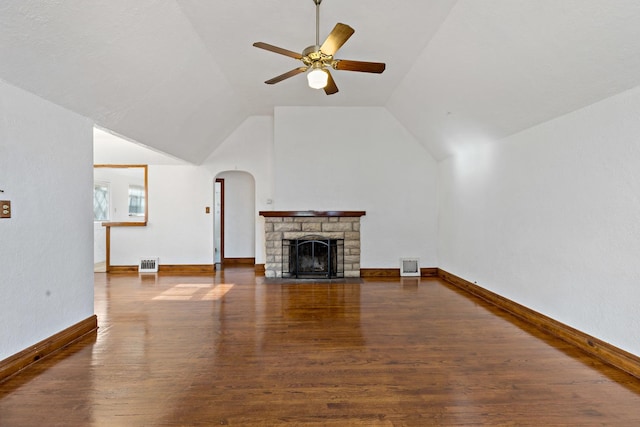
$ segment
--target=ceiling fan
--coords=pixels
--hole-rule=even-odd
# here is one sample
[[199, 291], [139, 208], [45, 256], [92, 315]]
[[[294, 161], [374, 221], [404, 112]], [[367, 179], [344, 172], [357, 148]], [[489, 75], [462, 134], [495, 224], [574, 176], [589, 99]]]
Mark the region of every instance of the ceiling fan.
[[338, 90], [329, 69], [374, 73], [382, 73], [385, 69], [385, 64], [383, 63], [337, 59], [333, 56], [351, 36], [355, 30], [346, 24], [337, 23], [322, 45], [319, 44], [319, 10], [322, 0], [313, 0], [316, 6], [316, 38], [315, 45], [309, 46], [299, 53], [261, 42], [255, 42], [253, 46], [287, 56], [302, 61], [304, 66], [299, 67], [266, 81], [265, 84], [274, 84], [310, 70], [307, 75], [309, 86], [315, 89], [323, 89], [327, 95], [336, 94]]

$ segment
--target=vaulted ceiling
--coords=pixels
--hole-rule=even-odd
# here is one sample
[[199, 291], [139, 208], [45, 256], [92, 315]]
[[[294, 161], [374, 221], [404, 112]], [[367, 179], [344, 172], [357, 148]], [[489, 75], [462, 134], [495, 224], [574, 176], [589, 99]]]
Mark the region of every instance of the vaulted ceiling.
[[337, 71], [332, 73], [341, 92], [331, 96], [308, 88], [304, 76], [297, 76], [273, 86], [262, 82], [300, 65], [296, 60], [252, 47], [252, 42], [261, 41], [298, 52], [315, 43], [315, 6], [312, 0], [48, 0], [1, 0], [0, 5], [0, 78], [94, 120], [99, 126], [198, 165], [250, 115], [272, 115], [274, 106], [384, 106], [439, 160], [467, 144], [498, 139], [640, 85], [640, 3], [636, 0], [324, 0], [321, 5], [320, 36], [322, 41], [338, 21], [351, 25], [356, 31], [339, 52], [338, 58], [385, 62], [388, 68], [382, 75]]

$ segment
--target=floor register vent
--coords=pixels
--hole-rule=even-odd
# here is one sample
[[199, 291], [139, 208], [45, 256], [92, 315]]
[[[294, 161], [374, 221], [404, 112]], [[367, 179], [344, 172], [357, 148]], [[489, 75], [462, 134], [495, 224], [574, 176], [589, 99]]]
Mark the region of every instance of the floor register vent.
[[400, 275], [403, 277], [420, 276], [419, 258], [402, 258], [400, 261]]
[[159, 258], [157, 257], [146, 257], [148, 258], [143, 258], [140, 260], [139, 267], [139, 273], [154, 273], [158, 272], [158, 262]]

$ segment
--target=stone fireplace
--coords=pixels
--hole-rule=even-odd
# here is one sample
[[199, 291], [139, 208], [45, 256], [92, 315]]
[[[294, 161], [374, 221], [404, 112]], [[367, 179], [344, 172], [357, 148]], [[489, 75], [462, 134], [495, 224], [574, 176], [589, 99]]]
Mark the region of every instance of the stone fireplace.
[[[308, 277], [313, 278], [360, 277], [360, 217], [365, 215], [365, 211], [262, 211], [258, 213], [265, 218], [265, 240], [266, 252], [265, 277], [270, 278], [294, 277], [301, 278]], [[293, 245], [310, 243], [314, 241], [316, 246], [301, 247], [295, 250], [297, 254], [293, 259], [296, 265], [292, 266], [291, 254]], [[313, 252], [315, 247], [322, 254], [320, 258], [312, 259], [307, 256], [309, 251]], [[305, 253], [304, 258], [298, 258], [300, 253]], [[296, 274], [292, 274], [292, 268], [297, 269]], [[322, 252], [326, 244], [326, 255]], [[304, 261], [304, 267], [299, 266]]]

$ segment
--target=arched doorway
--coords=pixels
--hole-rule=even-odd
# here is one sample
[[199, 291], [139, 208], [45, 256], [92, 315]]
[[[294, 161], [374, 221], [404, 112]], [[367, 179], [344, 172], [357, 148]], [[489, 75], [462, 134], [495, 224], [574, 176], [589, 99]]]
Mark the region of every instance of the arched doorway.
[[255, 265], [255, 219], [256, 215], [255, 204], [255, 181], [252, 175], [246, 172], [238, 171], [226, 171], [219, 173], [216, 177], [215, 189], [214, 226], [214, 244], [215, 262], [217, 266], [226, 265]]

